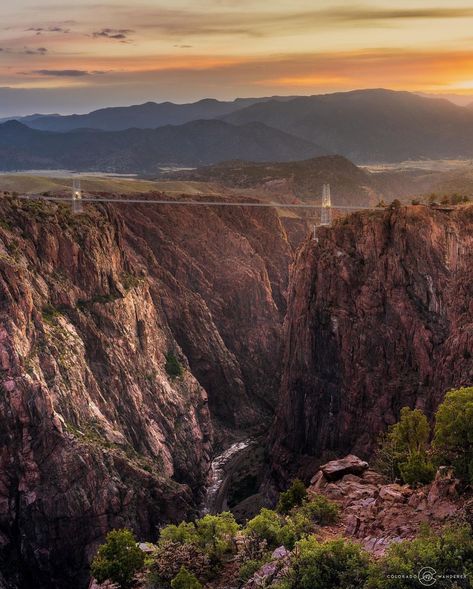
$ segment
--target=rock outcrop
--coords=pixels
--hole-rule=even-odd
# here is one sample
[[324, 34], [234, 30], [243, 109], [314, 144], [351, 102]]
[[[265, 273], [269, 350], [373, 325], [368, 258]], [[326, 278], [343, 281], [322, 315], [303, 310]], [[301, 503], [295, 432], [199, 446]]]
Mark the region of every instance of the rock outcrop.
[[[195, 507], [208, 477], [213, 431], [259, 425], [270, 414], [276, 391], [280, 330], [285, 307], [285, 289], [291, 250], [276, 214], [270, 211], [235, 211], [144, 207], [131, 209], [123, 205], [86, 207], [86, 213], [73, 217], [67, 205], [1, 199], [0, 210], [0, 570], [11, 586], [24, 589], [81, 588], [87, 583], [89, 560], [109, 529], [128, 526], [142, 539], [153, 540], [161, 522], [184, 519]], [[165, 366], [169, 357], [183, 369], [183, 376], [172, 376]]]
[[348, 474], [357, 475], [361, 475], [364, 471], [368, 469], [368, 463], [353, 455], [349, 455], [344, 458], [339, 460], [331, 461], [328, 463], [321, 466], [320, 471], [327, 480], [337, 480]]
[[473, 374], [473, 205], [447, 210], [416, 206], [354, 214], [336, 223], [332, 228], [320, 229], [317, 240], [307, 241], [298, 254], [291, 280], [285, 336], [285, 355], [279, 408], [272, 435], [273, 470], [278, 480], [287, 480], [297, 468], [308, 477], [324, 459], [352, 451], [366, 459], [372, 452], [378, 433], [397, 421], [402, 406], [419, 407], [431, 417], [448, 389], [472, 383]]
[[[377, 555], [381, 555], [391, 543], [416, 538], [422, 525], [427, 524], [433, 529], [441, 529], [448, 521], [462, 513], [462, 501], [457, 491], [459, 483], [448, 469], [440, 468], [433, 484], [417, 489], [388, 482], [380, 474], [367, 468], [358, 476], [354, 474], [346, 474], [335, 481], [325, 475], [328, 466], [335, 468], [340, 461], [333, 461], [318, 471], [314, 477], [308, 490], [309, 496], [313, 494], [321, 494], [334, 501], [340, 506], [341, 520], [334, 530], [328, 530], [329, 534], [334, 534], [357, 539], [365, 549]], [[354, 456], [350, 456], [348, 460], [353, 461]]]

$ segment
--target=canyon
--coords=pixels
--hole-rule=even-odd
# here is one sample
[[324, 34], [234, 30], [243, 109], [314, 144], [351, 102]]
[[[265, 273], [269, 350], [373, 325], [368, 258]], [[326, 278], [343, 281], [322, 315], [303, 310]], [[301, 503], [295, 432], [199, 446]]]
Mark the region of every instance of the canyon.
[[[144, 538], [155, 538], [160, 524], [193, 514], [199, 504], [208, 478], [213, 449], [238, 432], [258, 430], [268, 424], [277, 394], [282, 319], [285, 313], [285, 294], [292, 248], [277, 214], [263, 210], [186, 209], [91, 205], [82, 215], [73, 216], [68, 205], [2, 198], [0, 233], [0, 368], [1, 372], [0, 427], [0, 570], [13, 588], [85, 587], [89, 578], [88, 563], [109, 528], [128, 526]], [[166, 367], [170, 358], [181, 367], [182, 376], [171, 375]]]
[[[216, 472], [210, 469], [214, 456], [250, 438], [267, 439], [266, 497], [296, 474], [309, 480], [325, 459], [353, 452], [365, 459], [372, 453], [377, 435], [398, 418], [401, 406], [418, 406], [432, 416], [447, 389], [473, 382], [473, 299], [472, 284], [473, 206], [443, 207], [412, 206], [359, 213], [337, 220], [332, 228], [319, 228], [316, 240], [308, 238], [302, 221], [282, 219], [272, 209], [106, 205], [87, 205], [84, 214], [73, 216], [67, 205], [3, 197], [0, 201], [0, 570], [9, 589], [86, 587], [90, 560], [108, 529], [127, 526], [142, 540], [155, 540], [160, 525], [195, 515]], [[169, 360], [181, 367], [177, 375], [168, 370]]]

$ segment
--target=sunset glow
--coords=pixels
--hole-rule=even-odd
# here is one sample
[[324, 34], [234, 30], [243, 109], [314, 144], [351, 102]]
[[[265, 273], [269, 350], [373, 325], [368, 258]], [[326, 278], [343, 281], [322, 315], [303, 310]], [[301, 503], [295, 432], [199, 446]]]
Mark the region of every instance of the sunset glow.
[[48, 112], [83, 112], [106, 105], [169, 100], [184, 102], [210, 96], [227, 100], [240, 96], [310, 94], [370, 87], [384, 87], [439, 94], [473, 95], [473, 9], [470, 0], [447, 3], [434, 0], [413, 2], [402, 0], [394, 6], [386, 0], [353, 4], [306, 0], [263, 2], [259, 0], [243, 0], [237, 4], [228, 0], [176, 1], [171, 5], [163, 0], [143, 0], [131, 3], [120, 0], [104, 0], [100, 5], [90, 0], [81, 0], [64, 6], [47, 0], [20, 0], [0, 8], [0, 116], [30, 112], [33, 107]]

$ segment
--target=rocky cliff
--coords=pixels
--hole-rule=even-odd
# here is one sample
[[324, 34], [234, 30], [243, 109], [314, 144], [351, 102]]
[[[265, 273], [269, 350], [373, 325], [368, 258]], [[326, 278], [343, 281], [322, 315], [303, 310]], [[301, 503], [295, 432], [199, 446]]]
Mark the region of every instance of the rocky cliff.
[[[189, 215], [181, 208], [173, 206], [154, 208], [144, 206], [131, 209], [123, 206], [121, 213], [125, 219], [129, 238], [142, 257], [150, 276], [160, 282], [163, 310], [178, 342], [187, 356], [193, 373], [208, 393], [212, 416], [224, 427], [236, 427], [240, 430], [259, 423], [272, 413], [276, 402], [279, 384], [282, 324], [286, 311], [286, 297], [289, 269], [293, 256], [291, 240], [276, 213], [269, 209], [222, 207], [194, 207]], [[306, 228], [302, 220], [299, 225]]]
[[[197, 506], [208, 473], [213, 431], [232, 430], [235, 426], [251, 428], [268, 416], [276, 391], [280, 330], [285, 307], [285, 290], [291, 250], [278, 218], [272, 211], [162, 208], [128, 208], [124, 205], [88, 206], [84, 214], [72, 217], [68, 206], [3, 198], [0, 203], [0, 568], [12, 588], [81, 588], [87, 581], [88, 561], [109, 528], [129, 526], [142, 538], [154, 538], [160, 522], [183, 518]], [[170, 357], [183, 368], [183, 376], [170, 376], [165, 363]]]
[[307, 241], [298, 254], [291, 280], [285, 335], [285, 354], [280, 402], [272, 437], [273, 468], [277, 478], [286, 479], [298, 467], [309, 474], [324, 456], [353, 452], [367, 458], [373, 449], [377, 434], [396, 421], [403, 406], [420, 407], [431, 416], [448, 388], [470, 384], [473, 380], [473, 205], [450, 210], [438, 210], [414, 206], [387, 211], [358, 213], [339, 221], [331, 228], [320, 229], [318, 239]]

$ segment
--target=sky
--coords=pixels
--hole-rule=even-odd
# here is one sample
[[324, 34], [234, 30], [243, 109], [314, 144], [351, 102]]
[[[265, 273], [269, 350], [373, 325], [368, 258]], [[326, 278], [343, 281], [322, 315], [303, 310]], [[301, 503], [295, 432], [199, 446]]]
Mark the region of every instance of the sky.
[[385, 88], [451, 96], [458, 102], [473, 102], [473, 0], [389, 0], [342, 2], [330, 0], [128, 0], [15, 0], [0, 4], [0, 117], [34, 113], [83, 113], [101, 107], [165, 101], [190, 102], [206, 97], [230, 100], [239, 97], [315, 94], [365, 88]]

